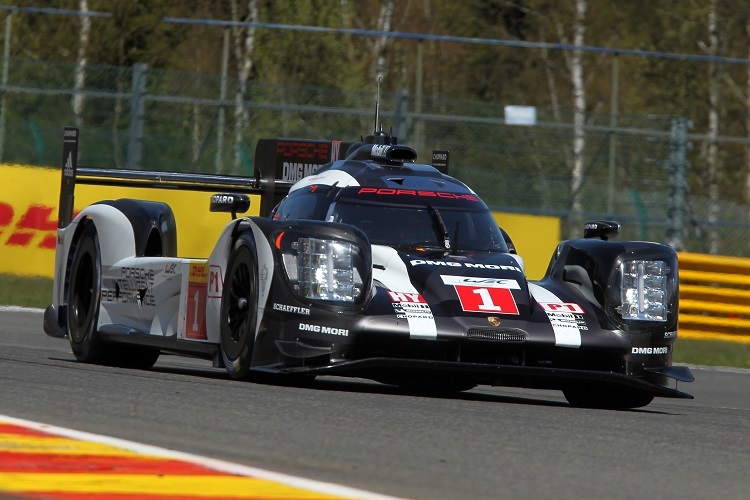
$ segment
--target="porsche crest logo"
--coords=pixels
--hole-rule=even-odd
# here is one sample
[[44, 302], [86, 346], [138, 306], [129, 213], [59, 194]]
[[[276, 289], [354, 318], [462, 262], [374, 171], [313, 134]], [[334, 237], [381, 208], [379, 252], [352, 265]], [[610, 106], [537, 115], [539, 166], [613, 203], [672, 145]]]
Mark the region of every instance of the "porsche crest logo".
[[496, 316], [489, 316], [487, 319], [490, 324], [491, 325], [495, 327], [499, 326], [500, 324], [500, 318]]

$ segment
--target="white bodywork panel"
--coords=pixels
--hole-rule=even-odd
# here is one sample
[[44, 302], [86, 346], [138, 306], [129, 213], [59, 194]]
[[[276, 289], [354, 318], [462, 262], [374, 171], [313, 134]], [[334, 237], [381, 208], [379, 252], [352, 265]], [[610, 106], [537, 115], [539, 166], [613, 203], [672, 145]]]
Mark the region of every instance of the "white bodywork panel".
[[155, 336], [174, 336], [182, 340], [207, 341], [205, 311], [208, 277], [208, 262], [203, 259], [186, 259], [167, 257], [129, 257], [103, 269], [101, 284], [101, 303], [98, 326], [113, 324], [129, 326]]

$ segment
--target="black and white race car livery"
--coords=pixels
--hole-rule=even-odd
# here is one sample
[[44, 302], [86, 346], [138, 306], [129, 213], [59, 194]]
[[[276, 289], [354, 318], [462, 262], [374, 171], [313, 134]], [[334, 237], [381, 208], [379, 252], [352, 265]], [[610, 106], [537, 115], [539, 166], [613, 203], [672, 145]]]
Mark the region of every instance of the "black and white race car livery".
[[[413, 389], [466, 390], [479, 384], [560, 389], [572, 405], [625, 408], [645, 406], [656, 396], [692, 398], [667, 382], [693, 380], [688, 368], [671, 365], [672, 351], [677, 334], [678, 297], [677, 258], [672, 248], [657, 243], [609, 241], [619, 232], [619, 224], [609, 221], [587, 222], [582, 239], [561, 242], [542, 281], [526, 280], [523, 261], [484, 203], [470, 188], [432, 166], [416, 163], [416, 153], [381, 131], [358, 143], [287, 139], [261, 139], [256, 147], [255, 178], [97, 169], [77, 166], [78, 130], [66, 127], [53, 302], [45, 312], [45, 332], [54, 337], [68, 337], [78, 361], [150, 368], [162, 351], [204, 357], [236, 378], [275, 373], [297, 380], [327, 374], [368, 378]], [[100, 201], [72, 216], [75, 183], [178, 188], [212, 192], [209, 209], [233, 213], [207, 260], [177, 257], [176, 224], [171, 208], [163, 203], [133, 199]], [[248, 210], [252, 194], [261, 194], [261, 217], [236, 217]]]

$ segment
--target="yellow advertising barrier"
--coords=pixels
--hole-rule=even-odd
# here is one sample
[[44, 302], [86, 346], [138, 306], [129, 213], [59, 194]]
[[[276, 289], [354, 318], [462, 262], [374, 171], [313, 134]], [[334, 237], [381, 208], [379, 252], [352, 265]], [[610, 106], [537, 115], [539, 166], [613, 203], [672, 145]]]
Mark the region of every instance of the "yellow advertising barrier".
[[[61, 170], [15, 165], [0, 165], [0, 273], [7, 274], [52, 277], [54, 270], [54, 257]], [[79, 211], [89, 204], [106, 199], [131, 198], [165, 202], [172, 207], [177, 223], [178, 254], [183, 257], [206, 258], [230, 217], [225, 213], [212, 213], [208, 211], [210, 194], [187, 191], [95, 186], [82, 184], [75, 187], [75, 210]], [[524, 257], [527, 275], [532, 279], [542, 278], [552, 253], [559, 242], [560, 228], [559, 218], [494, 212], [495, 219], [512, 237], [520, 255]], [[249, 215], [258, 215], [260, 203], [258, 196], [251, 196], [252, 201]]]
[[706, 340], [717, 340], [750, 343], [750, 259], [746, 258], [718, 256], [682, 252], [678, 254], [680, 270], [680, 306], [679, 335], [683, 338], [692, 338]]
[[[54, 258], [61, 171], [57, 169], [33, 168], [16, 165], [0, 165], [0, 267], [0, 273], [7, 274], [52, 277], [54, 272]], [[178, 252], [180, 256], [202, 258], [207, 257], [217, 240], [222, 229], [231, 218], [227, 213], [209, 213], [210, 193], [170, 190], [93, 186], [84, 184], [76, 186], [74, 210], [78, 212], [91, 203], [106, 199], [133, 198], [165, 202], [172, 207], [177, 225]], [[252, 202], [248, 215], [258, 215], [259, 196], [251, 196]]]

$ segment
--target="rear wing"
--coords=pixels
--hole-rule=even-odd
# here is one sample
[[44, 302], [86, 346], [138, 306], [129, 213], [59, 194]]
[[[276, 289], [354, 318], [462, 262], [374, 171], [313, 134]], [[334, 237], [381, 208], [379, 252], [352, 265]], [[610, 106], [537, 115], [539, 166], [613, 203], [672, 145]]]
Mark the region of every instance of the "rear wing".
[[208, 192], [230, 191], [240, 193], [261, 195], [260, 215], [267, 215], [297, 180], [312, 174], [322, 165], [339, 159], [351, 144], [347, 142], [275, 138], [264, 138], [259, 140], [256, 148], [254, 177], [207, 174], [178, 173], [86, 167], [78, 165], [79, 129], [75, 127], [64, 127], [63, 138], [62, 173], [59, 205], [58, 228], [65, 228], [73, 220], [75, 189], [77, 184], [184, 190]]

